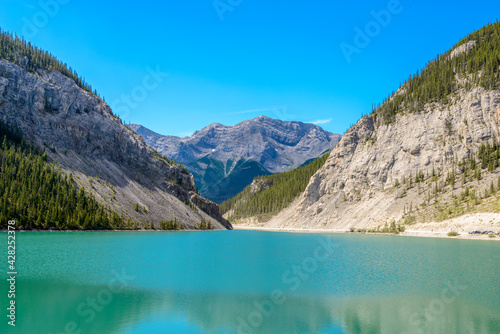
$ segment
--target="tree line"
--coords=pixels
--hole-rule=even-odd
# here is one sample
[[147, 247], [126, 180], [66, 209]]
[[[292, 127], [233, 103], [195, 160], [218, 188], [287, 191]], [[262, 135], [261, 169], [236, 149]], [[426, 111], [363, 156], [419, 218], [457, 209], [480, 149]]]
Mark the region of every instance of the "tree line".
[[[91, 85], [87, 84], [84, 79], [79, 76], [76, 71], [71, 68], [67, 64], [60, 61], [54, 56], [48, 52], [44, 51], [28, 42], [25, 39], [6, 32], [0, 29], [0, 58], [8, 61], [26, 69], [29, 73], [35, 73], [39, 70], [53, 71], [57, 71], [69, 78], [74, 80], [79, 87], [94, 95], [98, 96], [96, 89], [93, 92]], [[24, 57], [26, 57], [28, 63], [25, 63]]]
[[117, 214], [99, 204], [93, 196], [86, 193], [83, 188], [78, 189], [71, 175], [64, 175], [51, 164], [47, 162], [47, 154], [39, 149], [27, 144], [17, 130], [13, 130], [0, 121], [0, 137], [2, 141], [0, 149], [0, 228], [6, 228], [8, 220], [16, 220], [19, 229], [48, 229], [69, 230], [90, 229], [94, 230], [105, 229], [123, 229], [130, 225], [129, 221], [125, 221]]
[[[486, 89], [498, 89], [500, 82], [500, 21], [489, 25], [469, 35], [454, 46], [454, 49], [471, 41], [477, 42], [469, 52], [464, 52], [451, 58], [451, 50], [437, 57], [426, 65], [424, 69], [417, 71], [415, 75], [411, 76], [401, 85], [399, 90], [385, 99], [382, 104], [374, 105], [372, 109], [374, 116], [386, 124], [393, 122], [397, 113], [408, 112], [417, 112], [423, 110], [425, 104], [436, 102], [446, 103], [451, 95], [461, 88], [469, 90], [474, 87], [482, 87]], [[457, 78], [465, 79], [464, 84], [460, 84]]]
[[329, 152], [309, 164], [287, 172], [254, 178], [254, 182], [260, 182], [264, 184], [268, 184], [269, 188], [256, 193], [252, 193], [251, 185], [246, 187], [243, 191], [234, 197], [224, 202], [219, 206], [223, 214], [231, 211], [229, 219], [230, 221], [248, 217], [252, 217], [256, 216], [260, 219], [264, 220], [272, 215], [277, 213], [285, 208], [303, 192], [307, 186], [311, 178], [324, 164], [329, 156]]

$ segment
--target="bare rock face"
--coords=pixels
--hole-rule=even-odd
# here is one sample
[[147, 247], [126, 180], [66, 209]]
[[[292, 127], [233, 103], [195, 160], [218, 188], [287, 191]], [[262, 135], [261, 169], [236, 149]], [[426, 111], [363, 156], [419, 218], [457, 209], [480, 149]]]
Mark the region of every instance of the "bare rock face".
[[[230, 228], [229, 224], [217, 213], [218, 207], [209, 201], [197, 195], [193, 177], [180, 166], [166, 161], [153, 152], [139, 135], [122, 124], [120, 119], [112, 114], [110, 107], [101, 99], [79, 88], [74, 81], [56, 71], [50, 72], [40, 71], [36, 74], [28, 73], [25, 69], [4, 60], [0, 60], [0, 116], [6, 123], [19, 129], [27, 140], [46, 150], [52, 161], [59, 165], [63, 173], [72, 173], [78, 185], [94, 195], [102, 203], [118, 213], [135, 221], [150, 223], [177, 219], [188, 227], [200, 222], [202, 218], [210, 222], [217, 228]], [[143, 208], [140, 212], [133, 209], [137, 203]], [[205, 213], [201, 207], [208, 209]], [[190, 201], [194, 198], [196, 203]]]
[[[387, 125], [377, 123], [372, 115], [365, 116], [345, 134], [324, 165], [312, 178], [304, 193], [289, 207], [268, 222], [268, 227], [311, 228], [343, 229], [352, 227], [361, 228], [375, 228], [393, 220], [400, 221], [411, 206], [416, 212], [428, 202], [431, 187], [445, 185], [444, 176], [454, 168], [458, 169], [458, 163], [476, 153], [480, 145], [491, 142], [500, 135], [500, 91], [476, 88], [469, 91], [461, 90], [445, 105], [436, 103], [428, 104], [422, 112], [398, 114], [395, 122]], [[418, 172], [426, 176], [426, 181], [412, 188], [394, 186], [416, 176]], [[497, 182], [497, 177], [494, 171], [473, 184], [482, 192], [492, 181]], [[453, 188], [449, 187], [448, 195], [451, 202], [454, 195], [460, 194], [468, 185], [462, 186], [458, 182]], [[429, 176], [434, 172], [444, 177], [435, 183]], [[430, 205], [441, 204], [437, 202]]]
[[465, 52], [469, 52], [477, 43], [477, 41], [472, 40], [456, 48], [451, 52], [450, 57], [452, 59], [461, 54]]
[[272, 182], [271, 180], [263, 179], [256, 179], [251, 183], [250, 188], [250, 190], [252, 194], [256, 194], [268, 189], [269, 189], [272, 184]]

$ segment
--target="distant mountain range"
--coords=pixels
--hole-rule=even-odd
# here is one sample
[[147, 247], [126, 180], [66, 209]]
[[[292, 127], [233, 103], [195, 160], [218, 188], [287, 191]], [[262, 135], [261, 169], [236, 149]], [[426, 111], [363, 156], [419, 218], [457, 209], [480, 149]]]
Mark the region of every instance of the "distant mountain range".
[[294, 169], [334, 148], [342, 136], [328, 132], [316, 125], [297, 122], [282, 121], [263, 116], [242, 122], [233, 126], [227, 126], [217, 123], [212, 124], [195, 133], [190, 137], [163, 136], [140, 125], [130, 124], [131, 128], [145, 139], [146, 143], [168, 158], [185, 165], [186, 169], [194, 175], [195, 181], [201, 195], [215, 202], [220, 203], [236, 195], [252, 182], [256, 176], [273, 174]]

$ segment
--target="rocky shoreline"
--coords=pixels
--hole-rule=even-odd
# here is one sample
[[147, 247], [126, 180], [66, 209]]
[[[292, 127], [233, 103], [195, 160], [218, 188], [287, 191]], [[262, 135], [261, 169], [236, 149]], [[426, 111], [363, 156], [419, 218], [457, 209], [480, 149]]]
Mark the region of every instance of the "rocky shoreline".
[[[420, 223], [408, 226], [405, 231], [398, 234], [375, 233], [365, 232], [353, 232], [349, 229], [328, 229], [306, 228], [270, 227], [242, 224], [233, 224], [234, 230], [253, 230], [279, 232], [302, 233], [347, 233], [378, 234], [415, 237], [425, 237], [455, 239], [480, 240], [495, 240], [500, 241], [500, 236], [490, 237], [486, 234], [468, 234], [472, 231], [491, 231], [496, 232], [500, 231], [500, 213], [475, 213], [473, 214], [467, 214], [463, 216], [440, 222], [436, 222]], [[457, 232], [457, 236], [448, 236], [448, 232]]]

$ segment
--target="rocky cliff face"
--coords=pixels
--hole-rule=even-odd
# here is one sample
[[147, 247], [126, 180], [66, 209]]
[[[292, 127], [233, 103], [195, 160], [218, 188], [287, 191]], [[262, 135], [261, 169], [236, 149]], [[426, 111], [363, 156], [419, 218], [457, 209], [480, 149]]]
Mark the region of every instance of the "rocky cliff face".
[[[466, 178], [463, 171], [463, 160], [475, 156], [481, 144], [492, 143], [500, 134], [500, 90], [486, 90], [481, 87], [469, 90], [461, 89], [445, 104], [435, 103], [427, 104], [422, 112], [398, 114], [394, 122], [387, 124], [378, 121], [374, 115], [365, 116], [345, 134], [324, 165], [311, 179], [306, 191], [292, 206], [282, 212], [267, 224], [271, 227], [316, 228], [343, 229], [352, 227], [370, 229], [392, 221], [412, 223], [421, 223], [443, 218], [457, 216], [469, 209], [469, 203], [459, 204], [463, 195], [474, 189], [477, 198], [484, 201], [483, 210], [497, 210], [498, 199], [494, 196], [488, 200], [487, 194], [497, 190], [499, 170], [483, 171], [479, 179]], [[450, 174], [458, 181], [452, 184]], [[422, 175], [417, 183], [416, 175]]]
[[[4, 60], [0, 60], [0, 117], [7, 123], [19, 129], [27, 140], [45, 149], [51, 160], [66, 173], [73, 173], [76, 182], [87, 191], [93, 193], [98, 200], [118, 213], [135, 221], [150, 223], [178, 219], [189, 228], [203, 219], [211, 222], [217, 228], [231, 228], [230, 224], [220, 216], [217, 206], [197, 194], [193, 176], [185, 171], [181, 166], [170, 163], [153, 152], [139, 135], [121, 124], [121, 120], [113, 114], [108, 105], [99, 98], [79, 88], [74, 81], [56, 71], [50, 72], [39, 70], [36, 74], [28, 73], [25, 69]], [[137, 203], [141, 210], [133, 210]]]
[[182, 138], [170, 136], [162, 136], [140, 125], [131, 125], [132, 129], [144, 137], [147, 143], [169, 158], [186, 165], [187, 169], [194, 174], [197, 186], [202, 194], [219, 202], [234, 196], [250, 184], [255, 176], [286, 171], [299, 166], [310, 159], [315, 158], [334, 147], [340, 139], [340, 135], [330, 133], [313, 124], [306, 124], [299, 122], [287, 122], [262, 116], [242, 122], [234, 126], [226, 126], [216, 123], [210, 125], [195, 133], [190, 137]]

